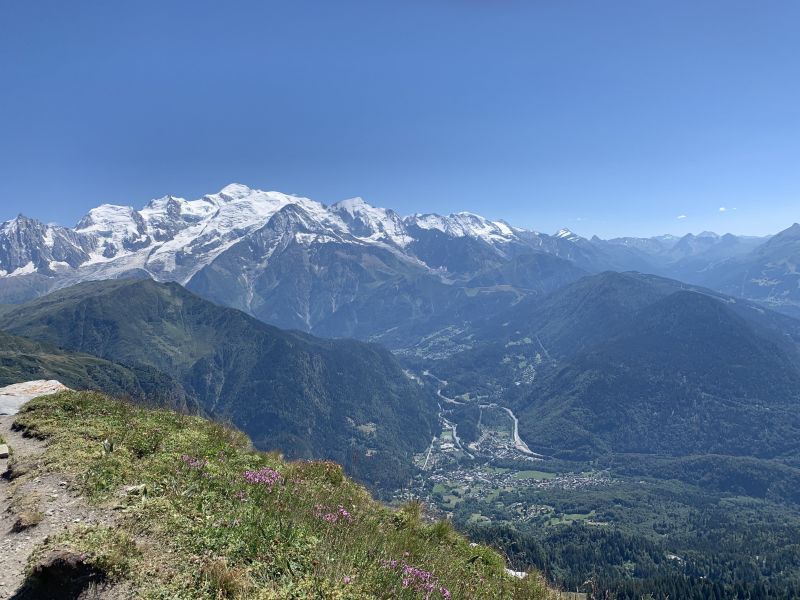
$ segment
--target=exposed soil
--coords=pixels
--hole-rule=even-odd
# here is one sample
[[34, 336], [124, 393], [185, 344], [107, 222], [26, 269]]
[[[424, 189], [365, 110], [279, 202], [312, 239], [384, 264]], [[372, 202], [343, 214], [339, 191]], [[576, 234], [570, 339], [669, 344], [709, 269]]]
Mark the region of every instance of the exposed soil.
[[[77, 598], [111, 598], [113, 593], [104, 594], [96, 575], [88, 572], [80, 560], [69, 556], [47, 557], [37, 568], [39, 584], [43, 582], [51, 587], [32, 589], [33, 581], [24, 586], [26, 564], [33, 550], [48, 537], [80, 524], [111, 524], [113, 517], [110, 512], [91, 507], [75, 492], [72, 479], [60, 473], [34, 474], [45, 448], [45, 442], [25, 436], [20, 432], [12, 430], [13, 416], [1, 416], [0, 421], [0, 435], [11, 448], [10, 459], [0, 459], [0, 472], [5, 473], [0, 480], [0, 599], [40, 598], [44, 600], [50, 597], [62, 599]], [[53, 588], [53, 581], [60, 582]], [[68, 576], [71, 571], [75, 578]]]

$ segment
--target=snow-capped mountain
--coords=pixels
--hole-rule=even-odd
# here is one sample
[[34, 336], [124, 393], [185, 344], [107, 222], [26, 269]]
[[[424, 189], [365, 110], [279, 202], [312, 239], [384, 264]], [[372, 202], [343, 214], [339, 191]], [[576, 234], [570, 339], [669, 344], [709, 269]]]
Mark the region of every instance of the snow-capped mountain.
[[267, 224], [284, 207], [291, 205], [301, 209], [307, 220], [305, 230], [294, 232], [297, 243], [320, 243], [326, 241], [372, 244], [392, 248], [401, 252], [421, 236], [413, 236], [410, 230], [440, 232], [450, 238], [469, 237], [493, 246], [519, 240], [511, 227], [501, 222], [492, 222], [477, 215], [462, 213], [448, 216], [432, 215], [416, 215], [403, 219], [392, 210], [373, 207], [360, 198], [344, 200], [329, 207], [307, 198], [251, 189], [241, 184], [230, 184], [217, 193], [193, 200], [169, 196], [150, 201], [143, 209], [107, 204], [91, 209], [73, 229], [50, 225], [22, 216], [3, 224], [0, 230], [0, 275], [18, 276], [36, 273], [51, 277], [69, 267], [79, 279], [99, 275], [109, 278], [140, 269], [156, 279], [171, 280], [187, 283], [193, 275], [233, 245]]
[[370, 205], [361, 198], [357, 197], [338, 202], [331, 207], [331, 211], [337, 215], [346, 223], [351, 233], [361, 239], [391, 244], [401, 248], [407, 247], [413, 240], [409, 235], [404, 220], [391, 209], [377, 208]]
[[299, 206], [333, 231], [347, 231], [344, 223], [320, 204], [311, 200], [279, 193], [254, 190], [239, 184], [232, 184], [222, 189], [219, 193], [207, 195], [197, 200], [187, 200], [170, 196], [154, 200], [140, 210], [122, 206], [106, 205], [93, 209], [80, 221], [75, 229], [76, 233], [95, 239], [95, 247], [88, 260], [79, 265], [79, 269], [91, 277], [98, 274], [108, 278], [140, 269], [158, 280], [174, 280], [186, 284], [195, 273], [232, 245], [262, 226], [275, 214], [287, 205]]
[[671, 276], [685, 272], [703, 285], [702, 274], [731, 257], [744, 255], [763, 240], [703, 233], [696, 236], [647, 238], [586, 239], [565, 228], [550, 236], [465, 212], [449, 215], [419, 214], [403, 217], [390, 209], [375, 207], [356, 197], [328, 206], [311, 199], [233, 184], [193, 201], [168, 195], [151, 201], [142, 208], [104, 204], [89, 211], [74, 228], [46, 224], [22, 215], [0, 226], [0, 303], [20, 302], [81, 281], [145, 276], [160, 281], [175, 281], [210, 299], [245, 311], [268, 322], [331, 336], [345, 335], [371, 339], [392, 333], [399, 341], [410, 327], [423, 334], [461, 321], [488, 308], [516, 303], [524, 295], [544, 293], [590, 272], [633, 270]]
[[14, 219], [0, 225], [0, 276], [19, 276], [37, 272], [48, 275], [54, 275], [59, 270], [78, 267], [89, 259], [90, 253], [93, 249], [95, 240], [91, 237], [84, 236], [72, 230], [57, 226], [44, 224], [38, 221], [20, 215]]
[[[412, 215], [404, 218], [389, 209], [375, 207], [356, 197], [328, 206], [310, 199], [233, 184], [196, 200], [167, 196], [152, 201], [142, 208], [104, 204], [89, 211], [73, 229], [49, 225], [21, 216], [0, 228], [0, 302], [19, 302], [84, 280], [138, 277], [177, 282], [213, 300], [244, 310], [271, 323], [334, 335], [374, 336], [376, 332], [397, 328], [402, 320], [437, 320], [442, 313], [455, 319], [465, 307], [485, 302], [512, 302], [520, 292], [490, 289], [497, 284], [522, 286], [527, 292], [548, 290], [548, 281], [572, 280], [583, 271], [551, 255], [526, 263], [523, 269], [509, 269], [508, 262], [523, 254], [542, 253], [526, 236], [540, 240], [548, 237], [469, 213]], [[477, 281], [487, 290], [478, 301], [463, 288]]]
[[404, 223], [408, 226], [412, 226], [422, 230], [434, 230], [439, 231], [451, 237], [468, 237], [482, 240], [488, 243], [496, 243], [503, 244], [519, 240], [514, 231], [509, 225], [502, 221], [490, 221], [482, 216], [466, 212], [456, 213], [446, 217], [435, 214], [413, 215], [404, 219]]

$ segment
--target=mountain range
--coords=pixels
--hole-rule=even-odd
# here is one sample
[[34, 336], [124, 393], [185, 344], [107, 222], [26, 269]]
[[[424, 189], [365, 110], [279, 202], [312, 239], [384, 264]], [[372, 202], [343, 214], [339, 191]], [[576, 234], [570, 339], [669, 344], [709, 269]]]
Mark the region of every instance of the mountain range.
[[241, 310], [267, 323], [326, 336], [375, 340], [393, 348], [403, 348], [432, 333], [516, 304], [521, 297], [544, 295], [589, 273], [631, 270], [679, 279], [757, 301], [790, 314], [799, 314], [800, 290], [796, 268], [800, 243], [800, 226], [796, 225], [770, 239], [704, 233], [679, 237], [585, 239], [565, 229], [550, 236], [465, 212], [451, 215], [419, 214], [403, 217], [389, 209], [373, 207], [358, 197], [327, 206], [306, 198], [232, 185], [193, 201], [166, 195], [137, 210], [128, 206], [103, 205], [89, 211], [73, 229], [44, 223], [21, 215], [0, 226], [0, 303], [18, 303], [82, 281], [134, 277], [176, 282], [208, 299]]

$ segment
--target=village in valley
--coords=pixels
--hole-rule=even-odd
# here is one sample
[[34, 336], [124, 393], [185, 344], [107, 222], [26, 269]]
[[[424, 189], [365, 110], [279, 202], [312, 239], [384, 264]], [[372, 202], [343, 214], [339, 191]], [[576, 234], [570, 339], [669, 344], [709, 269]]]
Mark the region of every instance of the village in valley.
[[536, 500], [537, 496], [553, 491], [572, 491], [612, 485], [614, 481], [605, 470], [577, 472], [555, 468], [554, 464], [562, 464], [532, 451], [518, 433], [516, 418], [512, 411], [493, 403], [478, 404], [479, 410], [476, 441], [466, 442], [458, 432], [458, 425], [448, 418], [450, 407], [464, 402], [443, 396], [440, 391], [440, 431], [425, 451], [414, 456], [418, 472], [410, 488], [395, 491], [394, 501], [421, 500], [432, 515], [449, 518], [457, 517], [470, 523], [489, 523], [493, 521], [552, 525], [580, 521], [590, 525], [606, 525], [593, 519], [593, 513], [560, 513], [544, 499]]

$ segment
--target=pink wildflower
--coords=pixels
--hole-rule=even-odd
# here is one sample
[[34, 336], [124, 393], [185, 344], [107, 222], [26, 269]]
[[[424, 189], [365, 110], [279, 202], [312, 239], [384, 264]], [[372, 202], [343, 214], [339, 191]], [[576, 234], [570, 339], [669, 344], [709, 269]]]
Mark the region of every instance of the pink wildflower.
[[274, 485], [280, 481], [281, 475], [276, 471], [268, 467], [263, 468], [256, 471], [247, 470], [243, 474], [243, 476], [247, 482], [253, 485], [261, 485], [267, 488], [271, 491]]
[[438, 579], [433, 573], [396, 560], [382, 560], [381, 562], [384, 568], [389, 568], [396, 571], [402, 576], [401, 581], [403, 588], [410, 589], [424, 595], [425, 600], [430, 600], [438, 595], [438, 597], [444, 600], [451, 600], [451, 593], [445, 586], [441, 585]]
[[314, 515], [327, 523], [352, 522], [353, 520], [351, 513], [344, 508], [344, 506], [340, 505], [335, 509], [318, 504], [314, 508]]

